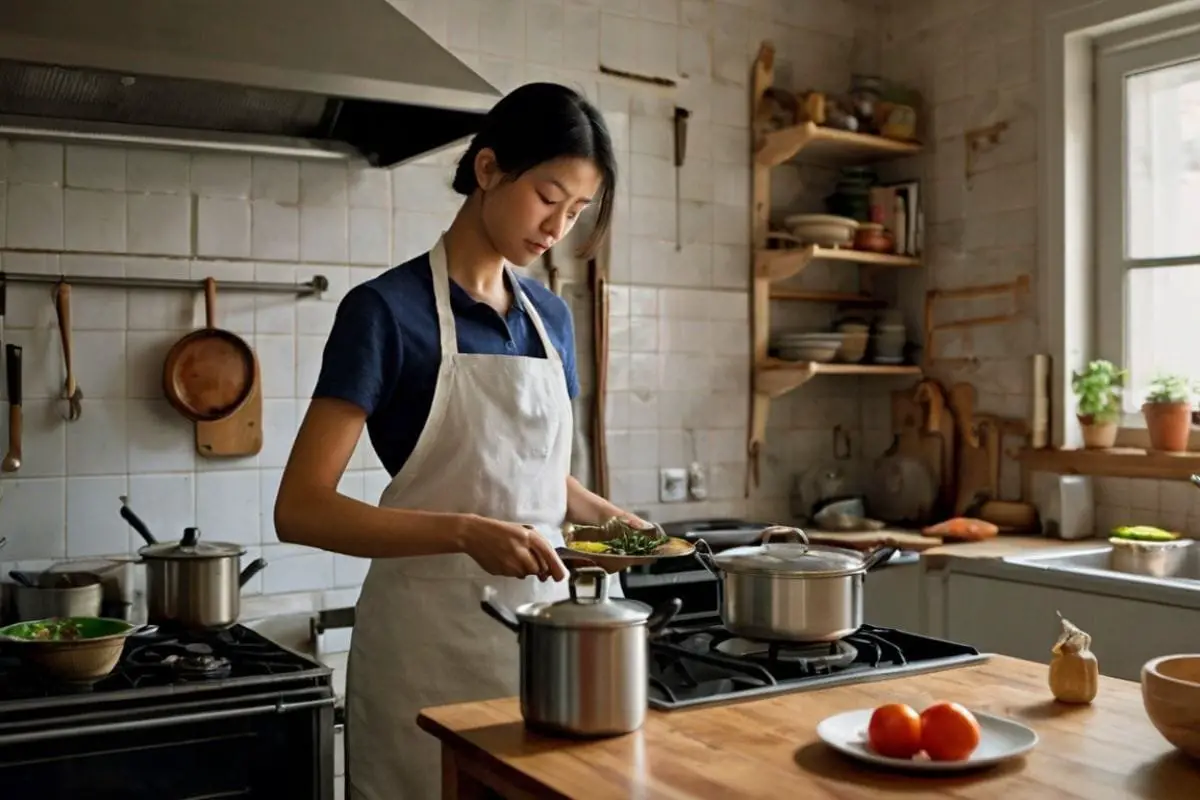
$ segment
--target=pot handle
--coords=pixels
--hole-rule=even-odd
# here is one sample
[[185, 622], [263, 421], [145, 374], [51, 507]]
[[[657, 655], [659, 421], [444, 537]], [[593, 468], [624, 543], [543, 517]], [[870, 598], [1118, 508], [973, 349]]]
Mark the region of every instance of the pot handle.
[[890, 545], [884, 545], [876, 548], [872, 550], [864, 557], [863, 566], [866, 572], [877, 568], [884, 564], [897, 552], [898, 548]]
[[716, 565], [710, 545], [705, 539], [701, 538], [695, 542], [695, 548], [693, 554], [694, 558], [708, 571], [714, 576], [719, 577], [720, 575], [719, 569]]
[[519, 632], [520, 627], [519, 622], [512, 610], [501, 604], [496, 598], [496, 590], [491, 586], [485, 586], [482, 593], [481, 606], [482, 610], [494, 619], [515, 633]]
[[778, 536], [789, 541], [798, 541], [806, 546], [810, 543], [807, 536], [803, 530], [794, 527], [774, 525], [767, 528], [760, 534], [759, 543], [765, 545]]
[[665, 601], [656, 608], [647, 620], [647, 625], [649, 634], [653, 635], [658, 633], [670, 623], [680, 611], [682, 606], [682, 601], [678, 598], [672, 598], [669, 600]]
[[590, 576], [594, 578], [595, 591], [593, 599], [598, 602], [607, 602], [609, 593], [608, 582], [608, 574], [603, 568], [596, 566], [584, 566], [572, 570], [568, 582], [569, 592], [571, 601], [576, 603], [580, 602], [577, 589], [578, 582], [581, 576]]
[[145, 541], [149, 545], [154, 545], [158, 543], [156, 538], [152, 534], [146, 525], [129, 507], [126, 502], [127, 498], [123, 496], [121, 497], [122, 505], [119, 513], [126, 521]]
[[244, 586], [248, 581], [261, 571], [266, 568], [267, 562], [262, 558], [257, 558], [244, 568], [239, 575], [239, 588]]

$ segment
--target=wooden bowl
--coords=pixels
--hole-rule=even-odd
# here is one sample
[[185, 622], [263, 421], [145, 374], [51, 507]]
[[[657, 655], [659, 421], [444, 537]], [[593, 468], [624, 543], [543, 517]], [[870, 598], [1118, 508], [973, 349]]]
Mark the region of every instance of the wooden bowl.
[[1200, 654], [1174, 654], [1152, 659], [1143, 666], [1141, 676], [1143, 703], [1152, 724], [1170, 743], [1191, 757], [1200, 759]]

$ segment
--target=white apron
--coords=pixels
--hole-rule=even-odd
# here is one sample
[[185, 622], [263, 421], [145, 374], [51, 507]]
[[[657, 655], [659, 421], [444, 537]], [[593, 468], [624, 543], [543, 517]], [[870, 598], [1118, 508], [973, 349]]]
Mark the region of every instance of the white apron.
[[[484, 585], [491, 585], [511, 608], [529, 601], [565, 598], [567, 583], [487, 575], [467, 554], [373, 560], [357, 605], [347, 677], [346, 767], [349, 797], [353, 800], [423, 800], [440, 797], [440, 752], [438, 740], [417, 728], [416, 717], [424, 707], [517, 695], [519, 691], [519, 653], [516, 635], [486, 615], [479, 606]], [[573, 431], [572, 410], [561, 361], [534, 306], [526, 299], [514, 274], [509, 275], [515, 301], [523, 303], [548, 358], [459, 354], [444, 246], [440, 240], [430, 253], [442, 355], [430, 414], [411, 456], [382, 494], [380, 506], [473, 514], [535, 526], [553, 545], [561, 545]]]

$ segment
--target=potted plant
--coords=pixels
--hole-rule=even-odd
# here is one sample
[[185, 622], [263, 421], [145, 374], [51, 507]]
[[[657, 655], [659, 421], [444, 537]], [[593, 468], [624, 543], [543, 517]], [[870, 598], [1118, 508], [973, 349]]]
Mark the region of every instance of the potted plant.
[[1152, 450], [1171, 452], [1182, 452], [1187, 450], [1191, 419], [1191, 402], [1194, 389], [1191, 380], [1179, 375], [1164, 375], [1154, 379], [1146, 396], [1142, 409], [1146, 424]]
[[1118, 430], [1121, 407], [1121, 399], [1127, 373], [1106, 360], [1092, 360], [1082, 372], [1074, 372], [1072, 378], [1072, 388], [1077, 398], [1077, 417], [1081, 426], [1085, 448], [1092, 449], [1110, 448], [1114, 446]]

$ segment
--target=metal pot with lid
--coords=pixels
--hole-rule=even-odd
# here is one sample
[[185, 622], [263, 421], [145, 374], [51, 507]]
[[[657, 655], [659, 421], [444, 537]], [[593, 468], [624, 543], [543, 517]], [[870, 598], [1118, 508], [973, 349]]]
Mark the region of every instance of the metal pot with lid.
[[[568, 579], [569, 597], [561, 601], [527, 603], [512, 611], [499, 602], [493, 587], [486, 587], [481, 605], [485, 612], [518, 634], [520, 650], [520, 703], [524, 721], [533, 729], [576, 736], [611, 736], [633, 732], [643, 725], [648, 703], [649, 636], [663, 629], [678, 612], [682, 604], [675, 598], [654, 609], [638, 601], [608, 597], [609, 575], [599, 567], [584, 567], [573, 570]], [[594, 586], [591, 596], [580, 594], [580, 578], [591, 578]]]
[[121, 515], [148, 543], [137, 551], [141, 560], [146, 566], [146, 596], [148, 620], [151, 624], [196, 629], [221, 629], [233, 625], [239, 619], [241, 588], [255, 575], [267, 566], [265, 559], [257, 558], [242, 570], [239, 563], [248, 550], [240, 544], [202, 540], [200, 529], [188, 527], [178, 542], [159, 542], [128, 506], [122, 505]]
[[[764, 530], [759, 544], [732, 548], [716, 554], [703, 552], [701, 559], [721, 580], [720, 614], [725, 627], [735, 635], [758, 640], [808, 642], [835, 641], [851, 634], [863, 625], [863, 595], [865, 574], [888, 560], [896, 551], [896, 547], [879, 547], [865, 554], [850, 549], [810, 544], [802, 529], [774, 526]], [[772, 541], [777, 537], [786, 537], [791, 541]]]

